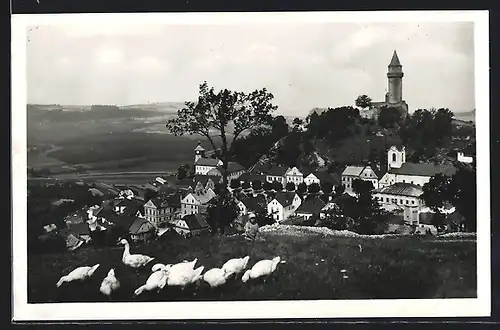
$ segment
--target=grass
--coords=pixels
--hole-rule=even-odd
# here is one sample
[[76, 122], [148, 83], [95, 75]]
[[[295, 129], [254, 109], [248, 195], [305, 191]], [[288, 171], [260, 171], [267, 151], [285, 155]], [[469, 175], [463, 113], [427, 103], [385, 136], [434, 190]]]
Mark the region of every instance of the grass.
[[[409, 237], [401, 238], [369, 239], [313, 235], [301, 236], [276, 236], [266, 232], [263, 241], [249, 242], [238, 236], [230, 237], [197, 237], [186, 239], [173, 235], [163, 236], [155, 243], [131, 246], [132, 253], [143, 253], [156, 257], [156, 261], [138, 272], [127, 268], [121, 262], [123, 247], [110, 248], [87, 246], [73, 252], [28, 256], [28, 299], [29, 303], [44, 302], [84, 302], [109, 301], [99, 293], [99, 285], [111, 267], [115, 268], [116, 275], [122, 285], [112, 300], [119, 301], [263, 300], [316, 299], [382, 299], [476, 297], [476, 243], [470, 240], [446, 240]], [[250, 255], [249, 267], [259, 260], [279, 255], [286, 263], [279, 264], [277, 270], [266, 280], [255, 280], [244, 283], [236, 279], [217, 289], [211, 289], [205, 286], [180, 289], [167, 287], [160, 293], [145, 293], [134, 300], [132, 292], [147, 280], [151, 267], [155, 262], [172, 263], [198, 258], [198, 265], [205, 265], [205, 270], [221, 266], [227, 259]], [[101, 263], [93, 278], [81, 283], [68, 283], [57, 289], [55, 284], [61, 276], [79, 266]], [[342, 278], [341, 269], [347, 270], [348, 279]]]

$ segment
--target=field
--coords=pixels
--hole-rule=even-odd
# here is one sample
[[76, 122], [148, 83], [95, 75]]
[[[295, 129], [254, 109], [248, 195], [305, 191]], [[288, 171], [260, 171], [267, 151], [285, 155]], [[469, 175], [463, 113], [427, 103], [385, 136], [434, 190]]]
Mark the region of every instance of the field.
[[[134, 301], [249, 300], [328, 299], [367, 299], [476, 297], [476, 240], [467, 239], [426, 237], [366, 238], [327, 236], [313, 233], [302, 235], [278, 235], [269, 232], [262, 234], [263, 241], [249, 242], [239, 236], [227, 237], [209, 236], [187, 239], [168, 233], [152, 244], [131, 246], [132, 253], [143, 253], [156, 257], [156, 261], [138, 272], [126, 268], [121, 262], [123, 247], [99, 248], [90, 245], [69, 253], [28, 255], [28, 299], [29, 303], [46, 302], [70, 302], [109, 301], [99, 293], [99, 285], [111, 267], [115, 268], [116, 276], [123, 284], [111, 301]], [[243, 284], [238, 278], [217, 289], [211, 289], [205, 285], [188, 287], [184, 291], [168, 287], [159, 293], [146, 293], [134, 299], [133, 292], [147, 280], [151, 267], [155, 262], [172, 263], [198, 258], [198, 265], [205, 265], [205, 270], [221, 266], [228, 258], [250, 256], [250, 267], [258, 260], [279, 255], [284, 261], [267, 280], [254, 280]], [[55, 284], [61, 276], [81, 265], [92, 265], [97, 263], [101, 265], [92, 279], [85, 282], [68, 283], [57, 289]], [[348, 277], [344, 279], [341, 272], [344, 268]]]
[[[76, 167], [87, 172], [97, 171], [102, 172], [106, 171], [111, 172], [123, 170], [132, 171], [154, 171], [171, 172], [176, 170], [180, 165], [193, 162], [193, 149], [200, 138], [195, 136], [176, 137], [170, 134], [165, 126], [168, 119], [172, 117], [182, 104], [178, 103], [166, 103], [126, 107], [116, 110], [91, 110], [84, 108], [70, 109], [66, 106], [61, 107], [66, 111], [49, 111], [42, 106], [28, 105], [27, 127], [28, 131], [28, 147], [43, 148], [44, 152], [28, 151], [28, 166], [38, 169], [49, 169], [52, 174], [76, 172]], [[52, 150], [45, 150], [48, 146]], [[204, 144], [207, 149], [210, 145]]]

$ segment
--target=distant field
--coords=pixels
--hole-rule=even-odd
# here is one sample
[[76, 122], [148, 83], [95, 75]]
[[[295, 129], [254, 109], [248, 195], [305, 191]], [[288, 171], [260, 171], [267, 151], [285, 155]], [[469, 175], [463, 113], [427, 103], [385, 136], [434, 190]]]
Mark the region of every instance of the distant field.
[[[276, 271], [267, 281], [257, 280], [242, 283], [240, 279], [232, 280], [221, 288], [212, 290], [206, 286], [187, 288], [182, 292], [178, 289], [168, 287], [158, 294], [146, 293], [134, 300], [133, 291], [147, 281], [152, 264], [136, 273], [121, 263], [123, 248], [117, 247], [104, 248], [87, 246], [73, 252], [33, 255], [28, 256], [28, 302], [73, 302], [108, 301], [99, 293], [99, 285], [110, 269], [115, 268], [116, 275], [122, 284], [112, 301], [191, 301], [235, 300], [352, 299], [469, 298], [477, 296], [476, 253], [476, 242], [471, 240], [407, 237], [375, 239], [313, 235], [278, 235], [263, 233], [264, 241], [248, 242], [241, 237], [196, 237], [189, 239], [167, 234], [154, 243], [131, 246], [132, 253], [142, 253], [156, 257], [156, 262], [173, 263], [198, 258], [198, 264], [205, 266], [205, 270], [220, 266], [230, 258], [250, 256], [249, 267], [259, 260], [280, 256], [286, 263], [279, 264]], [[55, 284], [61, 276], [80, 266], [97, 264], [101, 265], [92, 279], [83, 283], [70, 283], [58, 289]], [[348, 278], [343, 278], [343, 269]]]

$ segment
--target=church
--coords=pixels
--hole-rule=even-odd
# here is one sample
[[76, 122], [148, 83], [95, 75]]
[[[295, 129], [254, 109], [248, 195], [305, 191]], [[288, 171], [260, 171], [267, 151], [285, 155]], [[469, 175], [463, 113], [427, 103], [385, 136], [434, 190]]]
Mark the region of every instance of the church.
[[406, 152], [404, 146], [391, 146], [388, 151], [387, 156], [387, 171], [379, 181], [379, 188], [381, 188], [398, 183], [415, 185], [421, 187], [431, 179], [431, 177], [438, 173], [442, 173], [448, 176], [452, 176], [456, 171], [456, 167], [449, 165], [437, 165], [430, 163], [416, 163], [406, 162]]
[[380, 102], [372, 102], [371, 108], [365, 111], [361, 111], [361, 115], [366, 118], [377, 118], [383, 107], [394, 108], [399, 110], [403, 119], [408, 115], [408, 104], [403, 99], [403, 86], [402, 82], [404, 75], [401, 63], [395, 50], [388, 66], [387, 78], [388, 80], [388, 91], [385, 95], [385, 100]]

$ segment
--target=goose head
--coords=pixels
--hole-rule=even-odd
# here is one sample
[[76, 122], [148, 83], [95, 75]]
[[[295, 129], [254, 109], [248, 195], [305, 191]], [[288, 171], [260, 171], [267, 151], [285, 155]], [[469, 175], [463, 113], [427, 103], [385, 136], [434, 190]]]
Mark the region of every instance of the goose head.
[[128, 243], [129, 242], [125, 239], [121, 239], [118, 243], [117, 245], [127, 245]]
[[249, 280], [251, 272], [251, 270], [247, 270], [247, 272], [246, 270], [242, 278], [242, 282], [245, 283]]
[[113, 268], [109, 270], [108, 275], [110, 277], [115, 277], [115, 272]]
[[89, 269], [88, 276], [92, 276], [97, 269], [98, 267], [99, 269], [100, 264], [98, 264], [94, 265], [90, 270]]

